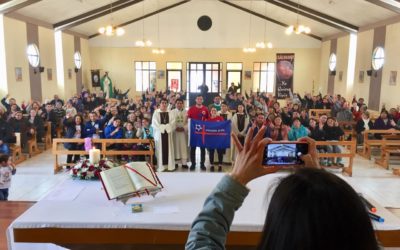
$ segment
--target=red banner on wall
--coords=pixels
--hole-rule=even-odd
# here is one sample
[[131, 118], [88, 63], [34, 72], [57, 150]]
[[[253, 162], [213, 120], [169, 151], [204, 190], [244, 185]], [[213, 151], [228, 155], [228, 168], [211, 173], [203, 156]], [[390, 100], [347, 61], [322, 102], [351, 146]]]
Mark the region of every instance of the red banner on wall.
[[292, 91], [293, 93], [293, 84], [294, 66], [294, 62], [295, 54], [291, 53], [290, 54], [286, 53], [284, 54], [277, 54], [276, 69], [276, 95], [277, 99], [284, 99], [290, 97], [290, 93], [288, 92]]

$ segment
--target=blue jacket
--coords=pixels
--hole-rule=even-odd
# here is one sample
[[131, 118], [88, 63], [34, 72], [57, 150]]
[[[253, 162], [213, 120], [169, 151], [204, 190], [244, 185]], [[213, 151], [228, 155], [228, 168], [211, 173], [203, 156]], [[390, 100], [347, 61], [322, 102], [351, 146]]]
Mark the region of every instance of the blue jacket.
[[[96, 124], [99, 130], [102, 130], [102, 127], [100, 121], [95, 121], [93, 125], [91, 121], [86, 122], [84, 129], [86, 138], [87, 137], [93, 137], [94, 134], [96, 134], [96, 126], [95, 128]], [[104, 137], [102, 133], [99, 133], [100, 138], [102, 138]]]
[[112, 125], [108, 125], [105, 129], [105, 137], [108, 139], [119, 139], [123, 138], [123, 129], [121, 126], [118, 132], [113, 135], [110, 134], [117, 128], [111, 124]]
[[292, 126], [291, 129], [288, 134], [288, 139], [291, 141], [296, 141], [300, 138], [309, 136], [308, 135], [308, 133], [309, 131], [302, 125], [301, 124], [299, 128], [294, 128], [296, 127]]
[[226, 238], [233, 220], [235, 211], [239, 209], [249, 192], [247, 188], [234, 180], [229, 175], [225, 175], [207, 198], [205, 202], [202, 210], [193, 223], [185, 248], [186, 250], [197, 249], [225, 249]]

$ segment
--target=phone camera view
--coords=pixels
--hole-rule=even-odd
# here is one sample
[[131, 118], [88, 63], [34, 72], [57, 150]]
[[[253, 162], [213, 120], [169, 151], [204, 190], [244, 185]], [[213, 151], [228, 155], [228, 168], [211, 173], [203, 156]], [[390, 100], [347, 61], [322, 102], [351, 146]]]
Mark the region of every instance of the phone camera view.
[[308, 153], [308, 144], [300, 143], [302, 144], [290, 143], [281, 143], [277, 144], [268, 144], [264, 151], [263, 164], [264, 165], [276, 166], [281, 165], [300, 165], [305, 163], [301, 160], [301, 156]]

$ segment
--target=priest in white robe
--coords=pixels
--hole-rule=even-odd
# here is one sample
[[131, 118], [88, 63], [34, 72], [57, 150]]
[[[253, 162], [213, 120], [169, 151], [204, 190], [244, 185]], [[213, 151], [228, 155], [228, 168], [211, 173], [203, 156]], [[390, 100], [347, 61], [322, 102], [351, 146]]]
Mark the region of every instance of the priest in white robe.
[[166, 99], [162, 99], [160, 104], [160, 108], [155, 111], [153, 115], [152, 121], [153, 133], [154, 131], [155, 150], [157, 161], [157, 171], [161, 172], [164, 171], [175, 171], [175, 157], [173, 137], [174, 132], [175, 128], [175, 118], [172, 112], [168, 111], [167, 107], [168, 103]]
[[175, 159], [177, 162], [179, 167], [186, 169], [188, 169], [187, 163], [188, 155], [188, 123], [187, 112], [184, 108], [184, 104], [182, 99], [177, 99], [175, 103], [176, 108], [172, 110], [173, 115], [175, 118], [176, 124], [176, 128], [174, 132]]

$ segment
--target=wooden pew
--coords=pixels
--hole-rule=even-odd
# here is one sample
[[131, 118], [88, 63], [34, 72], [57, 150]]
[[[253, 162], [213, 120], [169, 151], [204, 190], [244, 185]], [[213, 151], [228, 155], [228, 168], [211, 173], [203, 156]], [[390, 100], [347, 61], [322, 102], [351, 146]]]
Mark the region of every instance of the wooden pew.
[[[100, 150], [102, 157], [113, 156], [121, 156], [125, 155], [134, 156], [142, 155], [145, 156], [150, 156], [150, 162], [153, 163], [153, 158], [154, 152], [153, 141], [146, 139], [93, 139], [92, 141], [93, 145], [97, 144], [101, 144]], [[63, 148], [59, 148], [59, 145], [63, 146], [63, 143], [84, 143], [84, 139], [55, 138], [57, 139], [53, 139], [53, 144], [52, 153], [55, 157], [54, 174], [61, 170], [62, 166], [70, 165], [76, 165], [74, 164], [59, 163], [58, 159], [60, 155], [66, 155], [70, 154], [79, 155], [86, 155], [89, 153], [84, 150], [68, 150]], [[112, 144], [149, 144], [149, 150], [111, 150], [106, 148]]]
[[[391, 129], [387, 130], [369, 130], [363, 131], [364, 141], [362, 154], [361, 152], [360, 155], [368, 159], [371, 159], [371, 151], [372, 147], [376, 147], [380, 148], [382, 144], [383, 139], [379, 139], [373, 138], [375, 139], [369, 139], [369, 135], [379, 134], [386, 135], [400, 135], [400, 131], [398, 130]], [[388, 140], [387, 145], [389, 145], [391, 140]]]
[[350, 141], [316, 141], [316, 146], [323, 146], [334, 145], [341, 146], [348, 152], [336, 153], [318, 153], [318, 158], [329, 158], [342, 157], [349, 158], [349, 162], [348, 166], [343, 167], [342, 172], [347, 175], [351, 177], [352, 175], [353, 162], [356, 152], [356, 142], [357, 141], [354, 140]]
[[382, 142], [381, 147], [381, 157], [380, 159], [376, 159], [375, 162], [378, 165], [383, 167], [387, 169], [389, 169], [389, 161], [391, 156], [395, 155], [399, 156], [400, 154], [400, 140], [392, 140], [384, 139], [380, 142]]
[[339, 123], [339, 127], [344, 131], [346, 139], [349, 136], [351, 136], [351, 140], [356, 140], [357, 134], [355, 129], [357, 122], [353, 121], [340, 121], [342, 122], [337, 122]]
[[21, 134], [19, 133], [14, 133], [15, 137], [15, 144], [11, 143], [12, 144], [9, 144], [11, 155], [12, 162], [17, 165], [18, 164], [22, 162], [26, 159], [25, 155], [22, 153], [21, 142]]
[[326, 114], [329, 118], [331, 111], [330, 113], [330, 109], [309, 109], [308, 114], [309, 118], [312, 118], [319, 119], [319, 118], [321, 114]]

